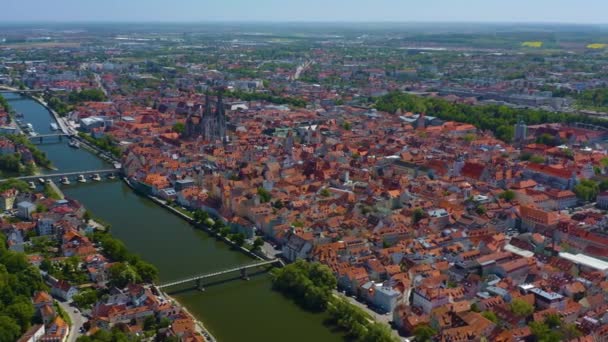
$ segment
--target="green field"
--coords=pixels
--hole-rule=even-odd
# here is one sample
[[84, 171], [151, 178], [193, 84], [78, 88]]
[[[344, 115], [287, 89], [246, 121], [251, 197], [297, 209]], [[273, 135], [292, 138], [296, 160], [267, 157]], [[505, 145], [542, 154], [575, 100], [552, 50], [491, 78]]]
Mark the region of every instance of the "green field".
[[541, 41], [527, 41], [520, 44], [524, 47], [536, 48], [540, 48], [543, 46], [543, 42]]

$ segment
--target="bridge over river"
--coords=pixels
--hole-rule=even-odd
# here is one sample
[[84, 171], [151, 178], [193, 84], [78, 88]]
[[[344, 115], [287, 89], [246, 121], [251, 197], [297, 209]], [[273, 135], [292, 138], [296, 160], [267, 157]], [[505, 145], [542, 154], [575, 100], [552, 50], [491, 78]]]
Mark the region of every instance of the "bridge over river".
[[9, 181], [7, 180], [14, 179], [26, 181], [30, 181], [40, 179], [47, 179], [67, 177], [80, 176], [88, 176], [98, 174], [101, 176], [108, 175], [114, 175], [120, 173], [121, 169], [104, 169], [83, 171], [69, 172], [48, 174], [42, 175], [26, 176], [10, 178], [6, 179], [0, 179], [0, 182]]
[[282, 261], [279, 259], [274, 259], [266, 261], [258, 262], [253, 264], [235, 267], [219, 271], [202, 274], [198, 275], [175, 281], [170, 282], [157, 285], [157, 288], [161, 289], [175, 286], [191, 282], [195, 282], [198, 289], [203, 289], [202, 284], [202, 280], [220, 276], [223, 275], [236, 272], [240, 272], [242, 278], [247, 280], [247, 270], [264, 266], [276, 264], [278, 263], [282, 265]]

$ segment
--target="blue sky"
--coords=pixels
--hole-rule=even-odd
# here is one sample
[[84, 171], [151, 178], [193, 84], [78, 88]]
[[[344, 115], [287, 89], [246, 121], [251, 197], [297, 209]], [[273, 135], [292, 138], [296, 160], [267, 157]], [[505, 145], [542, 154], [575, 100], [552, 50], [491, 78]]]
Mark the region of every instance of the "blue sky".
[[418, 21], [499, 22], [553, 22], [576, 23], [608, 23], [608, 0], [0, 0], [0, 21], [170, 21], [369, 21], [383, 21], [406, 22]]

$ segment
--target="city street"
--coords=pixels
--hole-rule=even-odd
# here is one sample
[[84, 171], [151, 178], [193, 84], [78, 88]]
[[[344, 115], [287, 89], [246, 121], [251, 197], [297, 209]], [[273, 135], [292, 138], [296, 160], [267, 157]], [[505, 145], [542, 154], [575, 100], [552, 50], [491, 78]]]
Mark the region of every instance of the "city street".
[[67, 341], [68, 342], [75, 342], [78, 337], [82, 335], [79, 330], [87, 320], [80, 311], [74, 312], [77, 309], [69, 304], [71, 303], [67, 302], [57, 301], [58, 305], [68, 314], [72, 323]]

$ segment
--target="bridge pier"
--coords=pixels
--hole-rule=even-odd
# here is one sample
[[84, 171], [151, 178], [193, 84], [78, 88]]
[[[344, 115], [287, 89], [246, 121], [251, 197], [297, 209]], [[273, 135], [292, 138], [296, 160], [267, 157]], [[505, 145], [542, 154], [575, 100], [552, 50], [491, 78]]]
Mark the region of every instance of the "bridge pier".
[[196, 279], [196, 287], [199, 291], [204, 292], [205, 290], [205, 289], [202, 284], [202, 279], [198, 278], [200, 279]]
[[241, 278], [244, 280], [249, 280], [249, 277], [247, 275], [247, 269], [245, 268], [241, 268], [240, 272], [241, 274]]

